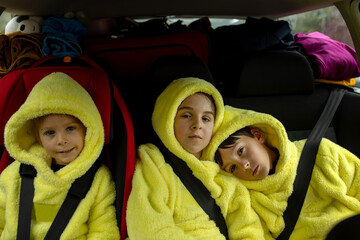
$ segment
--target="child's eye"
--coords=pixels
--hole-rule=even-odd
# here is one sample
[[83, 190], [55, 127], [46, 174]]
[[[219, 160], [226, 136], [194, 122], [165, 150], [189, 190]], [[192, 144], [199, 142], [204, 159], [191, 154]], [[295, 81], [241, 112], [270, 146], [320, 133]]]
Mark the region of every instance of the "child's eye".
[[54, 134], [56, 132], [52, 130], [47, 130], [49, 131], [45, 131], [43, 134], [47, 136], [50, 136]]
[[244, 148], [240, 148], [238, 152], [238, 155], [241, 156], [244, 150]]
[[182, 114], [181, 117], [184, 118], [190, 118], [192, 116], [190, 114], [186, 113], [187, 114]]
[[76, 129], [76, 127], [74, 126], [71, 126], [67, 127], [67, 129], [68, 131], [72, 131]]
[[211, 118], [207, 117], [203, 117], [202, 119], [204, 120], [202, 121], [209, 122], [211, 121]]
[[231, 165], [230, 169], [229, 169], [231, 173], [235, 173], [234, 172], [236, 169], [236, 165], [234, 164], [235, 165]]

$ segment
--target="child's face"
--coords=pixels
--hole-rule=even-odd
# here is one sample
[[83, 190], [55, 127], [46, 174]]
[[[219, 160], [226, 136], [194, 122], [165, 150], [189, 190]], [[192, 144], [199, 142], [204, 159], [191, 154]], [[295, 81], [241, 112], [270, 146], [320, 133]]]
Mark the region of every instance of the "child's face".
[[84, 146], [84, 140], [86, 132], [85, 126], [76, 118], [68, 115], [56, 114], [45, 116], [39, 124], [38, 131], [40, 142], [45, 149], [48, 154], [52, 157], [56, 164], [65, 165], [69, 163], [75, 159], [81, 152]]
[[179, 107], [175, 118], [174, 127], [175, 134], [176, 138], [180, 143], [183, 148], [194, 155], [200, 159], [202, 151], [209, 143], [211, 139], [214, 125], [215, 112], [215, 108], [212, 102], [208, 97], [201, 93], [196, 93], [186, 98]]
[[251, 129], [254, 137], [242, 136], [236, 141], [234, 145], [229, 148], [219, 148], [223, 163], [222, 169], [228, 172], [241, 179], [246, 180], [257, 180], [264, 179], [268, 175], [270, 170], [272, 167], [272, 163], [270, 151], [271, 151], [264, 143], [264, 137], [263, 133], [255, 129]]

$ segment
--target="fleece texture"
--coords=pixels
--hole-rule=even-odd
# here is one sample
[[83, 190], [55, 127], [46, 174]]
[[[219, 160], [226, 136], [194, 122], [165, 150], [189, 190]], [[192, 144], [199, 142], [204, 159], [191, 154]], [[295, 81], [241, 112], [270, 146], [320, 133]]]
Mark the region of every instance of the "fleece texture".
[[[167, 240], [202, 239], [221, 240], [225, 239], [215, 224], [202, 209], [164, 159], [163, 155], [155, 145], [151, 144], [140, 145], [138, 152], [138, 160], [134, 174], [132, 191], [129, 198], [127, 210], [127, 221], [129, 240], [146, 239]], [[218, 129], [223, 118], [224, 109], [222, 97], [216, 89], [209, 83], [203, 80], [195, 78], [183, 78], [172, 82], [157, 99], [152, 119], [153, 126], [160, 139], [169, 150], [186, 162], [196, 177], [206, 186], [221, 209], [227, 223], [232, 222], [228, 227], [230, 239], [262, 239], [263, 234], [260, 220], [249, 204], [250, 197], [245, 187], [236, 184], [235, 178], [218, 174], [220, 169], [214, 162], [198, 159], [184, 149], [176, 139], [174, 131], [174, 120], [178, 108], [184, 99], [197, 92], [204, 92], [210, 94], [215, 99], [216, 111], [214, 132]], [[240, 204], [244, 208], [239, 208]]]
[[[4, 170], [0, 176], [0, 239], [16, 239], [19, 203], [19, 195], [21, 180], [19, 173], [19, 167], [21, 163], [33, 165], [37, 172], [34, 182], [33, 216], [31, 226], [31, 239], [43, 239], [47, 232], [73, 181], [82, 176], [93, 164], [98, 158], [102, 150], [104, 142], [104, 130], [101, 117], [95, 104], [86, 90], [70, 77], [63, 73], [52, 73], [35, 85], [24, 104], [20, 108], [9, 120], [5, 127], [5, 146], [10, 155], [16, 160]], [[95, 176], [91, 187], [85, 198], [81, 201], [69, 223], [62, 234], [60, 239], [119, 239], [119, 235], [113, 203], [115, 199], [115, 189], [110, 172], [105, 166], [101, 166]], [[33, 119], [50, 114], [64, 114], [71, 115], [79, 119], [86, 128], [86, 134], [83, 150], [75, 160], [56, 172], [51, 169], [51, 159], [42, 146], [38, 143], [33, 127]]]
[[[287, 201], [293, 190], [293, 184], [301, 152], [304, 146], [305, 140], [290, 142], [283, 125], [271, 115], [225, 106], [225, 115], [221, 126], [204, 152], [204, 157], [212, 160], [219, 145], [229, 136], [237, 130], [246, 126], [252, 126], [257, 127], [265, 133], [266, 144], [278, 149], [280, 155], [274, 173], [261, 180], [255, 181], [238, 180], [237, 184], [243, 185], [248, 189], [251, 200], [251, 206], [261, 219], [266, 239], [275, 239], [281, 233], [285, 226], [282, 215], [287, 206]], [[306, 239], [325, 239], [327, 234], [335, 224], [344, 219], [360, 212], [360, 174], [358, 170], [360, 166], [360, 160], [354, 155], [345, 149], [325, 138], [321, 142], [307, 195], [297, 223], [289, 240]], [[231, 175], [223, 171], [223, 175]]]

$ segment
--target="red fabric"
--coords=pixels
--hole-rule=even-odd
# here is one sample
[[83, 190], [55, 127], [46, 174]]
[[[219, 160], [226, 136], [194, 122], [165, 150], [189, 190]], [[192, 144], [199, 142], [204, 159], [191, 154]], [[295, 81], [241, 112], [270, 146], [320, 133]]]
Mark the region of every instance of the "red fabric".
[[130, 114], [124, 101], [117, 89], [113, 83], [114, 91], [114, 98], [123, 116], [126, 128], [127, 140], [127, 151], [126, 168], [125, 183], [123, 196], [123, 200], [122, 217], [120, 229], [121, 237], [122, 240], [127, 237], [126, 216], [126, 211], [127, 201], [130, 194], [132, 185], [131, 186], [133, 174], [135, 169], [135, 145], [134, 132], [132, 131], [133, 127], [132, 121], [130, 115]]
[[97, 59], [104, 60], [108, 66], [116, 76], [125, 78], [126, 79], [140, 79], [145, 78], [155, 60], [161, 57], [166, 56], [187, 55], [200, 57], [207, 65], [209, 56], [209, 51], [208, 38], [204, 32], [193, 30], [185, 31], [153, 36], [131, 37], [120, 37], [115, 39], [111, 38], [92, 38], [86, 39], [83, 43], [83, 49], [86, 54]]

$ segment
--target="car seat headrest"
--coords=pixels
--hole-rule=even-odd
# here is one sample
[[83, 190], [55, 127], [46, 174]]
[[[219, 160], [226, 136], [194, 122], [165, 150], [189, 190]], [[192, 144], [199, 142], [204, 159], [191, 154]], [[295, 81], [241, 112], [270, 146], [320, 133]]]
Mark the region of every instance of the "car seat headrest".
[[168, 56], [162, 57], [156, 60], [153, 64], [150, 71], [150, 76], [152, 84], [163, 87], [159, 93], [160, 94], [170, 82], [178, 78], [195, 77], [202, 79], [214, 84], [213, 78], [207, 65], [199, 58], [195, 56], [189, 56], [185, 55], [181, 56]]
[[236, 96], [253, 96], [276, 95], [305, 94], [313, 92], [314, 88], [314, 76], [310, 65], [306, 57], [295, 51], [270, 51], [252, 55], [245, 63], [238, 78], [236, 89]]
[[[103, 121], [105, 132], [105, 144], [108, 144], [112, 136], [110, 123], [111, 117], [111, 88], [105, 72], [85, 55], [80, 57], [85, 61], [91, 65], [85, 66], [79, 66], [75, 65], [65, 66], [53, 65], [53, 57], [46, 57], [39, 61], [33, 66], [29, 68], [14, 71], [1, 78], [0, 85], [0, 110], [1, 114], [0, 123], [0, 136], [1, 140], [0, 144], [2, 146], [4, 129], [8, 120], [19, 108], [25, 101], [28, 95], [36, 83], [40, 81], [45, 76], [53, 72], [64, 72], [68, 74], [88, 91], [97, 106]], [[49, 65], [44, 66], [43, 62], [49, 62]]]

